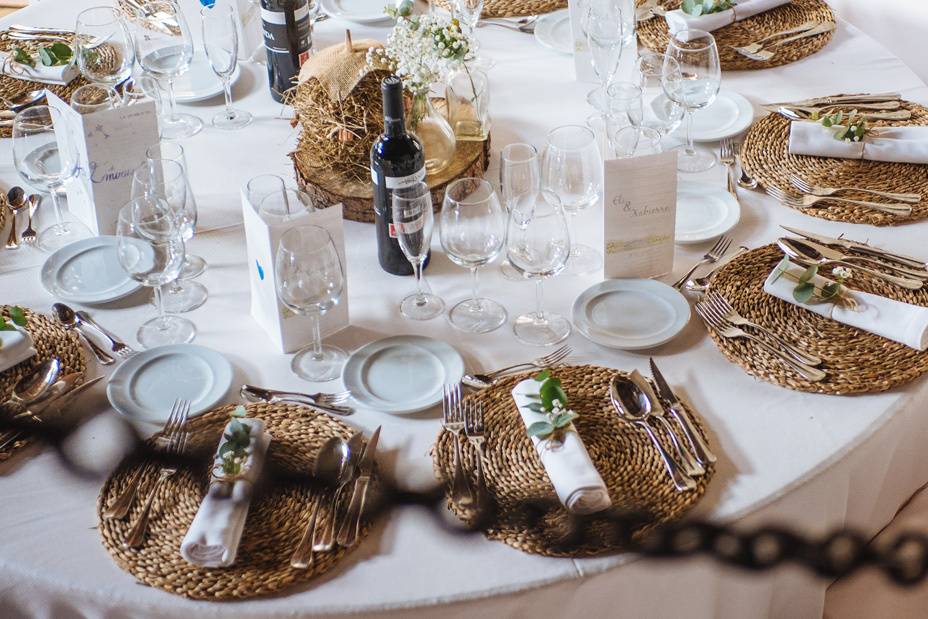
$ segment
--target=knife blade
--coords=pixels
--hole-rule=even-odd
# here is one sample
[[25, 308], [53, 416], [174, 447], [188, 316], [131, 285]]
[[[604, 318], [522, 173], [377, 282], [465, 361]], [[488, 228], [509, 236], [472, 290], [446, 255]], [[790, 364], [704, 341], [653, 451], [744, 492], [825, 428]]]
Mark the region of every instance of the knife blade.
[[[780, 237], [776, 242], [782, 251], [793, 261], [806, 266], [830, 264], [847, 266], [909, 290], [918, 290], [924, 287], [925, 280], [895, 275], [846, 260], [843, 254], [805, 239], [799, 239], [788, 237]], [[821, 250], [825, 250], [824, 254]]]
[[651, 372], [661, 398], [667, 403], [669, 413], [681, 428], [697, 459], [704, 466], [717, 461], [717, 457], [712, 451], [690, 417], [688, 412], [677, 397], [656, 365], [653, 358], [649, 358]]
[[782, 228], [792, 233], [810, 240], [829, 245], [837, 246], [847, 250], [856, 250], [861, 252], [884, 257], [910, 267], [920, 269], [928, 273], [928, 262], [922, 261], [915, 258], [873, 247], [868, 244], [847, 239], [824, 236], [783, 225]]
[[375, 462], [375, 455], [382, 426], [378, 426], [365, 447], [358, 465], [358, 475], [355, 481], [350, 502], [336, 539], [339, 545], [346, 547], [353, 546], [357, 541], [371, 477]]

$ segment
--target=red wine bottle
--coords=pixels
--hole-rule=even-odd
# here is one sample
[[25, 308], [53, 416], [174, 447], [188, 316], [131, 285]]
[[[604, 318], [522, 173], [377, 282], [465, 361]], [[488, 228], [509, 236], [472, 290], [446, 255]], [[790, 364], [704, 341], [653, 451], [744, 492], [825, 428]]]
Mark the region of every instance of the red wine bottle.
[[404, 119], [403, 88], [401, 79], [395, 76], [384, 77], [381, 85], [384, 113], [385, 132], [374, 142], [371, 151], [371, 169], [374, 193], [374, 207], [379, 263], [384, 270], [395, 275], [413, 275], [412, 266], [401, 250], [394, 228], [392, 209], [392, 198], [393, 190], [423, 181], [426, 176], [424, 150], [419, 138], [406, 130]]
[[261, 0], [261, 11], [264, 34], [264, 42], [267, 53], [267, 65], [271, 95], [275, 101], [282, 102], [286, 91], [294, 87], [302, 64], [309, 56], [312, 45], [312, 28], [308, 0]]

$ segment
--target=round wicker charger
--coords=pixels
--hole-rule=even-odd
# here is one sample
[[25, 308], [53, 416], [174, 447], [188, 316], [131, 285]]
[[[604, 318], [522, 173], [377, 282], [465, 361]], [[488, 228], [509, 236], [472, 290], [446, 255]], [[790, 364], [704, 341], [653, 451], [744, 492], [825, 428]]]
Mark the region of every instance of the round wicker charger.
[[[41, 364], [56, 356], [61, 360], [62, 375], [78, 372], [85, 373], [86, 367], [83, 349], [76, 333], [66, 331], [56, 320], [25, 308], [27, 323], [25, 328], [32, 338], [37, 355], [5, 371], [0, 374], [0, 402], [5, 402], [10, 396], [15, 385], [24, 377], [30, 374]], [[0, 462], [7, 460], [17, 451], [29, 444], [31, 439], [27, 437], [12, 444], [0, 452]], [[9, 319], [11, 306], [0, 306], [0, 314]]]
[[[204, 457], [202, 469], [194, 472], [181, 469], [163, 484], [155, 499], [144, 546], [138, 549], [125, 549], [122, 544], [140, 512], [147, 492], [158, 475], [158, 468], [136, 461], [125, 462], [105, 483], [98, 498], [98, 520], [104, 546], [119, 566], [143, 583], [187, 598], [214, 600], [249, 598], [271, 594], [300, 583], [304, 583], [332, 569], [351, 550], [339, 547], [330, 552], [316, 553], [313, 565], [307, 570], [291, 569], [289, 559], [304, 531], [316, 502], [322, 500], [316, 527], [323, 527], [330, 516], [331, 495], [321, 487], [309, 483], [316, 453], [327, 439], [336, 436], [348, 440], [355, 431], [340, 421], [296, 404], [247, 404], [248, 416], [263, 419], [272, 438], [265, 467], [289, 475], [286, 481], [279, 480], [258, 488], [252, 500], [236, 562], [228, 568], [200, 568], [185, 561], [178, 551], [208, 486], [210, 463], [233, 405], [221, 407], [190, 420], [187, 454]], [[124, 520], [103, 520], [102, 510], [121, 494], [140, 467], [143, 467], [138, 494], [129, 515]]]
[[[738, 53], [729, 46], [742, 47], [775, 33], [797, 27], [809, 21], [823, 22], [836, 20], [832, 11], [823, 0], [794, 0], [790, 3], [736, 22], [712, 32], [717, 42], [722, 70], [749, 70], [769, 68], [795, 62], [820, 50], [831, 40], [833, 32], [805, 38], [774, 48], [776, 54], [768, 61], [754, 61]], [[659, 15], [637, 23], [638, 41], [649, 50], [663, 53], [667, 46], [669, 34], [665, 19]], [[667, 10], [680, 8], [681, 0], [660, 0], [660, 4]]]
[[[917, 193], [928, 197], [928, 165], [879, 162], [836, 158], [790, 155], [788, 151], [790, 121], [778, 114], [772, 113], [757, 121], [748, 132], [741, 146], [741, 160], [744, 170], [762, 185], [778, 187], [782, 190], [797, 193], [790, 182], [790, 176], [798, 176], [812, 185], [830, 187], [855, 186], [884, 191]], [[829, 220], [876, 225], [890, 225], [928, 218], [928, 199], [914, 205], [909, 216], [896, 216], [849, 204], [825, 201], [803, 210], [805, 214]], [[872, 126], [928, 125], [928, 109], [912, 102], [902, 102], [903, 107], [913, 112], [911, 119], [900, 121], [872, 121]], [[839, 197], [873, 201], [886, 201], [868, 194], [844, 192]]]
[[[561, 546], [569, 512], [560, 504], [543, 516], [544, 527], [533, 526], [521, 519], [516, 507], [520, 502], [539, 498], [556, 500], [556, 496], [510, 394], [515, 385], [534, 373], [524, 373], [502, 380], [493, 387], [470, 395], [465, 399], [480, 401], [484, 406], [486, 459], [484, 465], [488, 491], [497, 503], [498, 510], [494, 522], [484, 530], [485, 535], [526, 552], [550, 556], [582, 557], [622, 551], [623, 545], [611, 524], [604, 520], [593, 520], [589, 534], [580, 546], [567, 551]], [[579, 416], [574, 424], [607, 487], [615, 509], [649, 514], [649, 521], [633, 534], [638, 537], [657, 525], [679, 518], [698, 502], [703, 495], [714, 472], [714, 466], [710, 466], [706, 476], [699, 478], [697, 488], [689, 492], [677, 492], [665, 471], [657, 451], [644, 432], [619, 419], [609, 399], [608, 385], [618, 370], [597, 366], [558, 367], [553, 373], [562, 381], [570, 406]], [[453, 477], [454, 435], [442, 430], [433, 449], [433, 466], [437, 479], [449, 480]], [[462, 438], [463, 463], [466, 471], [475, 471], [475, 450]], [[449, 500], [450, 507], [462, 520], [466, 514]], [[661, 433], [664, 445], [670, 450], [669, 439]], [[701, 421], [693, 415], [701, 431]]]
[[[757, 345], [744, 339], [724, 339], [709, 327], [709, 335], [724, 355], [751, 375], [780, 386], [799, 391], [832, 394], [870, 393], [881, 392], [905, 383], [928, 371], [928, 353], [921, 352], [879, 336], [844, 325], [767, 294], [763, 290], [764, 281], [784, 255], [776, 245], [768, 245], [744, 253], [734, 258], [714, 275], [708, 290], [724, 296], [736, 311], [752, 321], [782, 335], [802, 350], [820, 357], [827, 375], [823, 381], [810, 382], [787, 368], [776, 357]], [[857, 270], [847, 284], [850, 288], [921, 306], [928, 306], [928, 290], [909, 291], [886, 283]]]
[[[500, 17], [513, 17], [537, 15], [548, 13], [561, 9], [567, 8], [568, 4], [566, 0], [486, 0], [481, 11], [481, 17], [489, 18]], [[449, 11], [453, 10], [453, 3], [448, 0], [435, 0], [436, 5]]]

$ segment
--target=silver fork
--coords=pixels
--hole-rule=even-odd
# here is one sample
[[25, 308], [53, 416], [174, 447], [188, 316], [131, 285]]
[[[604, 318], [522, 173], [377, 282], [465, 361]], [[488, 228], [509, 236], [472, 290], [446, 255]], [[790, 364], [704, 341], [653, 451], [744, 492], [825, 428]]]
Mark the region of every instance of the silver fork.
[[473, 505], [475, 501], [474, 496], [466, 477], [463, 467], [460, 437], [465, 425], [463, 411], [461, 404], [461, 384], [443, 386], [443, 415], [442, 424], [445, 430], [452, 433], [455, 453], [454, 458], [454, 468], [452, 481], [451, 496], [453, 502], [463, 506]]
[[539, 369], [553, 366], [559, 363], [568, 357], [572, 353], [572, 349], [569, 345], [565, 345], [546, 355], [527, 362], [517, 364], [493, 371], [481, 374], [477, 373], [473, 374], [466, 374], [462, 379], [465, 385], [477, 388], [485, 388], [491, 385], [495, 379], [503, 375], [523, 368], [528, 369]]
[[700, 266], [717, 262], [727, 251], [731, 243], [731, 238], [724, 235], [719, 237], [713, 246], [704, 256], [700, 261], [695, 264], [678, 280], [671, 285], [675, 288], [680, 289], [690, 277]]
[[486, 483], [483, 463], [485, 456], [484, 446], [485, 442], [484, 410], [482, 402], [471, 400], [465, 403], [464, 418], [464, 427], [466, 436], [468, 440], [475, 449], [477, 455], [476, 460], [476, 469], [479, 488], [478, 497], [486, 491]]
[[811, 366], [821, 365], [822, 361], [819, 357], [802, 351], [781, 336], [767, 328], [755, 323], [739, 314], [730, 304], [727, 299], [717, 292], [711, 291], [703, 301], [708, 311], [716, 312], [720, 318], [736, 326], [753, 328], [765, 335], [786, 352], [798, 361]]
[[706, 325], [714, 330], [721, 336], [727, 339], [743, 338], [752, 341], [778, 357], [783, 363], [809, 381], [816, 382], [824, 379], [826, 375], [824, 371], [799, 362], [777, 348], [736, 326], [707, 311], [707, 307], [704, 303], [700, 302], [695, 305], [696, 313], [702, 318]]
[[798, 176], [790, 175], [790, 182], [793, 186], [800, 191], [817, 196], [828, 197], [840, 192], [848, 191], [866, 193], [887, 198], [896, 200], [901, 202], [916, 203], [920, 202], [922, 198], [921, 194], [911, 193], [903, 193], [889, 192], [856, 187], [828, 187], [814, 186]]
[[789, 193], [774, 186], [768, 186], [764, 188], [768, 195], [786, 205], [801, 210], [813, 207], [820, 202], [826, 201], [850, 204], [864, 207], [874, 211], [883, 212], [895, 216], [907, 216], [911, 213], [912, 208], [910, 204], [879, 203], [829, 196], [819, 196], [804, 194], [798, 195]]
[[[155, 496], [163, 483], [177, 472], [177, 465], [162, 465], [159, 471], [159, 475], [149, 492], [141, 513], [132, 527], [123, 545], [128, 548], [139, 548], [144, 542], [151, 509]], [[186, 446], [188, 435], [186, 428], [187, 419], [190, 411], [190, 401], [177, 399], [171, 413], [176, 410], [179, 420], [174, 431], [169, 438], [167, 447], [164, 454], [169, 457], [176, 457], [182, 455]]]
[[732, 195], [737, 197], [736, 189], [732, 174], [735, 162], [735, 155], [734, 144], [731, 138], [726, 138], [721, 141], [720, 150], [720, 160], [727, 168], [726, 172], [727, 188]]
[[122, 358], [127, 358], [133, 355], [137, 352], [114, 335], [97, 322], [87, 313], [83, 311], [77, 311], [76, 314], [81, 322], [88, 324], [92, 327], [107, 339], [113, 352], [118, 356]]
[[804, 23], [799, 26], [789, 29], [773, 33], [744, 46], [738, 46], [728, 45], [728, 47], [744, 55], [751, 54], [755, 54], [765, 47], [765, 44], [777, 38], [810, 30], [821, 23], [813, 20]]
[[28, 200], [29, 204], [27, 223], [27, 228], [21, 233], [21, 239], [24, 244], [31, 246], [35, 244], [37, 237], [37, 233], [33, 226], [33, 219], [42, 201], [42, 197], [39, 193], [30, 195]]

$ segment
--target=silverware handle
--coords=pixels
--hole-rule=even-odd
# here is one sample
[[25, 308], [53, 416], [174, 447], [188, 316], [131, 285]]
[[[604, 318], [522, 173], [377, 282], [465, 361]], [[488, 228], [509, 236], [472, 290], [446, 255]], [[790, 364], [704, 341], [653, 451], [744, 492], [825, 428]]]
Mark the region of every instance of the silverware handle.
[[700, 432], [695, 426], [687, 411], [674, 407], [670, 407], [670, 412], [681, 428], [692, 448], [696, 458], [701, 464], [706, 465], [716, 462], [717, 458]]
[[350, 503], [344, 519], [338, 533], [337, 540], [338, 544], [345, 547], [350, 547], [356, 542], [359, 534], [361, 518], [362, 518], [369, 482], [369, 478], [365, 476], [357, 478], [353, 491]]
[[699, 463], [685, 445], [682, 444], [675, 430], [668, 420], [661, 416], [657, 415], [651, 415], [664, 429], [667, 433], [675, 452], [684, 472], [691, 477], [697, 477], [705, 474], [705, 470], [701, 463]]
[[124, 545], [130, 548], [139, 548], [144, 542], [145, 536], [149, 520], [150, 512], [155, 496], [165, 478], [163, 475], [159, 475], [147, 497], [141, 513], [129, 532]]
[[481, 381], [477, 380], [474, 376], [469, 374], [465, 374], [462, 378], [461, 382], [466, 386], [479, 390], [486, 389], [489, 385]]
[[917, 203], [921, 201], [922, 197], [920, 194], [912, 193], [903, 193], [889, 192], [856, 187], [847, 187], [845, 190], [861, 192], [906, 202]]
[[342, 406], [337, 405], [321, 404], [316, 403], [313, 399], [301, 394], [280, 392], [275, 392], [272, 398], [272, 402], [287, 402], [300, 404], [324, 412], [342, 416], [347, 416], [354, 413], [354, 408]]
[[662, 460], [666, 470], [672, 481], [675, 487], [679, 491], [686, 491], [694, 489], [696, 485], [695, 481], [681, 470], [679, 466], [665, 449], [649, 424], [641, 421], [634, 422], [644, 429], [658, 452]]
[[341, 487], [339, 487], [332, 493], [331, 504], [331, 516], [321, 534], [321, 539], [317, 542], [314, 541], [312, 547], [314, 551], [326, 551], [331, 550], [335, 543], [336, 531], [336, 524]]
[[103, 515], [104, 519], [123, 519], [128, 513], [137, 492], [139, 480], [142, 473], [147, 467], [147, 465], [139, 468], [133, 476], [124, 492], [108, 507], [104, 510]]
[[821, 24], [814, 22], [805, 22], [799, 26], [771, 34], [754, 42], [755, 43], [763, 43], [779, 37], [809, 31]]
[[505, 367], [486, 374], [489, 378], [495, 378], [518, 369], [523, 368], [537, 368], [538, 366], [533, 362], [522, 362], [524, 363], [515, 364], [511, 366]]
[[314, 507], [309, 520], [301, 538], [290, 559], [290, 566], [297, 569], [306, 569], [312, 565], [313, 561], [313, 544], [315, 535], [316, 523], [319, 509], [323, 498], [319, 497]]
[[822, 370], [797, 361], [776, 347], [757, 337], [745, 332], [744, 336], [748, 339], [756, 343], [777, 356], [786, 364], [795, 371], [808, 380], [815, 382], [822, 380], [826, 377], [826, 373]]
[[482, 442], [473, 442], [476, 452], [476, 467], [478, 482], [478, 489], [481, 494], [486, 491], [486, 482], [483, 462], [485, 455], [484, 447]]
[[841, 264], [849, 267], [853, 269], [857, 269], [888, 282], [910, 290], [920, 290], [924, 285], [924, 281], [903, 277], [897, 276], [860, 265], [856, 263], [843, 260], [835, 261], [836, 264]]
[[17, 231], [17, 211], [10, 207], [9, 210], [11, 214], [11, 226], [9, 235], [5, 247], [8, 249], [16, 249], [19, 247], [19, 243]]
[[882, 269], [887, 269], [901, 276], [923, 280], [928, 279], [928, 272], [924, 268], [918, 269], [914, 269], [910, 267], [893, 265], [873, 258], [862, 256], [848, 254], [843, 258], [846, 260], [858, 260]]
[[452, 434], [455, 446], [454, 455], [454, 467], [451, 492], [452, 500], [456, 503], [473, 503], [473, 497], [463, 466], [462, 451], [458, 434]]
[[816, 366], [821, 364], [822, 360], [818, 357], [805, 352], [799, 349], [778, 334], [765, 327], [749, 321], [745, 321], [745, 324], [756, 329], [774, 341], [776, 345], [795, 358], [799, 362], [812, 366]]
[[877, 257], [882, 257], [898, 263], [924, 271], [928, 274], [928, 263], [916, 259], [866, 246], [861, 245], [846, 246], [846, 249], [866, 254]]
[[99, 363], [103, 365], [111, 365], [116, 361], [108, 353], [101, 348], [91, 339], [84, 334], [78, 326], [77, 332], [83, 341], [87, 343]]
[[680, 289], [684, 284], [692, 275], [699, 267], [709, 263], [710, 261], [704, 258], [692, 266], [682, 277], [672, 284], [672, 288]]
[[829, 196], [828, 195], [827, 200], [857, 205], [865, 207], [874, 210], [894, 215], [910, 215], [912, 208], [910, 204], [900, 203], [882, 203]]
[[835, 27], [834, 22], [826, 22], [811, 29], [796, 35], [770, 43], [766, 48], [775, 48], [787, 43], [822, 34], [832, 31]]
[[98, 323], [88, 314], [82, 311], [76, 313], [82, 322], [88, 324], [106, 339], [115, 353], [120, 344], [126, 345], [118, 340], [115, 336]]
[[4, 439], [0, 445], [0, 450], [7, 448], [10, 444], [14, 443], [18, 440], [23, 437], [24, 433], [22, 432], [12, 432], [4, 435]]

